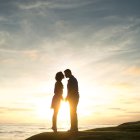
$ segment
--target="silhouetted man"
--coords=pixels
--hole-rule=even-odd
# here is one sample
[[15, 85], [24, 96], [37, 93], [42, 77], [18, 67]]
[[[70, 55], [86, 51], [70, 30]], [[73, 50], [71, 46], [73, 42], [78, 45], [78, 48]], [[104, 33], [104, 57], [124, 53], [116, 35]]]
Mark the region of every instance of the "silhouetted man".
[[67, 69], [63, 72], [65, 73], [65, 77], [68, 78], [69, 78], [67, 86], [67, 95], [66, 99], [69, 103], [70, 107], [70, 113], [71, 127], [69, 131], [76, 132], [74, 131], [78, 131], [78, 124], [77, 111], [77, 107], [79, 100], [78, 84], [78, 83], [77, 79], [73, 76], [71, 70], [69, 69]]

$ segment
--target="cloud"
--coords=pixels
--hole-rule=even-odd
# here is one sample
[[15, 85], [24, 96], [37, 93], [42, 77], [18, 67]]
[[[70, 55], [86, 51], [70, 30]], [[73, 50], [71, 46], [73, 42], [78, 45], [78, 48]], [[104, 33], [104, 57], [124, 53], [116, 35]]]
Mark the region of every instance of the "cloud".
[[119, 111], [126, 111], [126, 109], [121, 108], [117, 107], [115, 108], [109, 108], [110, 110]]
[[4, 22], [8, 20], [8, 19], [2, 16], [0, 16], [0, 22]]
[[4, 113], [9, 112], [27, 112], [25, 111], [29, 112], [27, 111], [32, 111], [32, 109], [27, 108], [29, 109], [25, 108], [16, 108], [4, 107], [0, 107], [0, 112]]
[[140, 67], [138, 66], [131, 66], [133, 67], [129, 67], [129, 68], [125, 70], [125, 74], [136, 76], [140, 76]]
[[25, 51], [24, 50], [23, 55], [25, 55], [25, 57], [27, 57], [32, 60], [36, 60], [39, 59], [40, 55], [38, 51], [36, 50], [32, 50], [30, 51]]
[[67, 9], [67, 10], [69, 9], [73, 9], [87, 5], [93, 3], [93, 1], [88, 0], [86, 1], [80, 0], [81, 1], [77, 0], [78, 1], [70, 0], [71, 1], [68, 0], [67, 2], [63, 0], [50, 0], [46, 1], [42, 0], [37, 0], [39, 1], [33, 1], [27, 2], [29, 1], [23, 2], [21, 3], [23, 4], [19, 4], [19, 8], [20, 8], [24, 10], [28, 10], [41, 8], [41, 7], [53, 9], [61, 9], [59, 10], [63, 9], [61, 10]]
[[[119, 46], [118, 47], [118, 42], [125, 40], [123, 41], [126, 45], [131, 43], [123, 36], [127, 34], [125, 27], [129, 25], [131, 21], [129, 17], [125, 19], [115, 15], [107, 16], [109, 15], [101, 16], [104, 17], [99, 19], [97, 15], [98, 20], [93, 21], [96, 17], [96, 15], [99, 11], [95, 11], [98, 9], [96, 6], [100, 7], [105, 6], [108, 10], [108, 5], [103, 1], [89, 1], [91, 0], [85, 1], [70, 1], [66, 2], [62, 0], [58, 1], [29, 1], [31, 2], [25, 1], [18, 4], [26, 7], [30, 9], [47, 5], [50, 3], [52, 3], [48, 5], [64, 5], [62, 6], [54, 6], [53, 10], [51, 9], [46, 10], [40, 8], [40, 11], [43, 11], [45, 16], [37, 15], [27, 10], [27, 14], [19, 10], [18, 8], [17, 11], [20, 11], [16, 16], [12, 15], [16, 18], [16, 28], [14, 32], [17, 31], [19, 32], [13, 35], [12, 34], [12, 30], [11, 34], [13, 37], [14, 44], [13, 42], [14, 49], [16, 46], [21, 49], [28, 47], [28, 48], [37, 47], [38, 42], [46, 38], [52, 41], [56, 41], [60, 39], [64, 39], [69, 41], [75, 43], [74, 45], [78, 47], [82, 44], [85, 44], [81, 46], [84, 46], [88, 41], [90, 45], [95, 46], [97, 45], [106, 48], [110, 48], [112, 45], [112, 50], [118, 50]], [[17, 0], [8, 4], [13, 6]], [[117, 43], [113, 48], [113, 44]], [[67, 8], [68, 5], [72, 8]], [[114, 3], [110, 3], [114, 6]], [[61, 7], [65, 7], [65, 10]], [[107, 44], [104, 47], [103, 44]], [[106, 36], [106, 31], [108, 33]], [[114, 22], [115, 19], [116, 25]], [[95, 41], [95, 43], [91, 42]]]
[[[43, 10], [48, 7], [49, 7], [50, 10], [54, 10], [55, 14], [59, 14], [61, 13], [66, 19], [66, 17], [71, 19], [72, 16], [75, 20], [77, 15], [82, 16], [76, 19], [82, 19], [82, 17], [87, 19], [89, 20], [92, 18], [97, 18], [113, 15], [118, 15], [123, 17], [130, 16], [138, 16], [139, 18], [139, 6], [138, 8], [139, 2], [136, 0], [135, 0], [132, 2], [129, 0], [128, 1], [124, 0], [123, 2], [120, 0], [117, 1], [113, 0], [85, 0], [70, 0], [66, 1], [62, 0], [46, 0], [48, 1], [40, 0], [35, 0], [37, 1], [31, 0], [30, 1], [24, 0], [25, 1], [14, 0], [10, 1], [6, 0], [5, 1], [1, 1], [1, 8], [0, 8], [2, 12], [1, 13], [5, 15], [12, 14], [17, 11], [24, 10], [22, 9], [28, 10], [41, 8], [41, 10]], [[7, 11], [4, 9], [8, 9]], [[66, 16], [67, 14], [68, 16], [68, 17]], [[76, 14], [71, 14], [74, 13]]]
[[31, 3], [27, 2], [27, 3], [20, 4], [18, 5], [20, 9], [24, 10], [28, 10], [35, 9], [43, 7], [47, 8], [47, 6], [51, 3], [47, 1], [34, 1], [36, 2], [31, 1]]
[[112, 87], [113, 86], [120, 89], [125, 89], [129, 90], [133, 88], [133, 84], [129, 82], [130, 83], [126, 82], [122, 82], [118, 83], [112, 83]]
[[11, 65], [12, 63], [12, 65], [16, 63], [17, 62], [13, 59], [8, 58], [6, 59], [2, 59], [1, 57], [0, 62], [0, 64], [9, 65]]
[[134, 111], [128, 112], [130, 111], [126, 112], [129, 114], [135, 114], [140, 115], [140, 111]]
[[10, 34], [8, 32], [4, 31], [0, 31], [0, 49], [6, 46], [8, 43], [7, 43], [10, 38]]
[[[50, 31], [53, 32], [47, 31], [48, 27], [44, 30], [44, 29], [46, 22], [42, 23], [39, 21], [33, 23], [35, 17], [30, 20], [23, 20], [21, 23], [21, 32], [17, 34], [12, 35], [12, 33], [10, 34], [11, 40], [7, 43], [11, 45], [9, 45], [3, 49], [7, 57], [8, 57], [7, 52], [9, 53], [9, 60], [14, 56], [19, 58], [17, 60], [22, 66], [15, 68], [19, 71], [28, 70], [33, 70], [37, 72], [42, 69], [46, 70], [45, 66], [49, 68], [53, 68], [53, 63], [58, 62], [58, 64], [63, 64], [65, 57], [69, 63], [74, 63], [71, 57], [76, 59], [75, 63], [82, 64], [85, 70], [87, 68], [94, 69], [94, 66], [101, 69], [105, 66], [110, 65], [110, 69], [109, 67], [102, 71], [106, 76], [108, 71], [110, 72], [114, 69], [112, 65], [114, 63], [128, 64], [129, 57], [134, 57], [131, 61], [136, 62], [135, 56], [139, 57], [137, 47], [134, 51], [138, 54], [133, 53], [134, 49], [126, 46], [134, 44], [130, 37], [135, 36], [135, 32], [138, 28], [138, 23], [136, 28], [129, 28], [133, 25], [130, 23], [128, 23], [126, 28], [125, 24], [121, 24], [126, 20], [120, 20], [120, 23], [117, 25], [108, 26], [113, 23], [111, 23], [108, 25], [103, 25], [98, 26], [97, 23], [92, 25], [80, 24], [78, 28], [72, 25], [78, 20], [72, 21], [66, 20], [54, 19], [54, 23], [50, 26], [51, 28], [56, 27]], [[114, 17], [108, 21], [108, 18], [105, 19], [107, 23], [114, 20], [119, 18]], [[128, 29], [133, 29], [134, 32], [129, 35], [127, 34], [132, 31]], [[59, 56], [59, 60], [55, 57], [56, 55], [56, 51]], [[46, 62], [50, 61], [49, 66]], [[10, 54], [10, 50], [12, 54], [13, 52], [13, 56]], [[98, 22], [103, 21], [102, 19]], [[35, 60], [32, 64], [30, 63]], [[42, 33], [43, 30], [45, 31]], [[7, 60], [8, 58], [4, 59]], [[66, 53], [69, 52], [69, 54]]]

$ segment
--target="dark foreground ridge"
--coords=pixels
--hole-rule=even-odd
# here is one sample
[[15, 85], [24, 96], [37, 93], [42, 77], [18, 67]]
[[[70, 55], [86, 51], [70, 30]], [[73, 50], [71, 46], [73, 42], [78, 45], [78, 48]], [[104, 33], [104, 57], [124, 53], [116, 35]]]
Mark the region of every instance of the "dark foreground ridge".
[[136, 121], [138, 122], [131, 122], [122, 124], [116, 127], [112, 127], [102, 128], [93, 129], [82, 131], [76, 133], [64, 132], [59, 132], [55, 133], [51, 132], [46, 132], [38, 134], [26, 139], [27, 140], [140, 140], [140, 121]]

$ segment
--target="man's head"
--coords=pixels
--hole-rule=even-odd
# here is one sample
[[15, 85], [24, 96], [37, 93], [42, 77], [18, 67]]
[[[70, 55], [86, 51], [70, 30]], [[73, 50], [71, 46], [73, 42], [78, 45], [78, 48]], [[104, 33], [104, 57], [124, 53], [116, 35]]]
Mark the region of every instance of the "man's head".
[[64, 72], [66, 78], [70, 78], [72, 74], [71, 70], [70, 69], [66, 69]]

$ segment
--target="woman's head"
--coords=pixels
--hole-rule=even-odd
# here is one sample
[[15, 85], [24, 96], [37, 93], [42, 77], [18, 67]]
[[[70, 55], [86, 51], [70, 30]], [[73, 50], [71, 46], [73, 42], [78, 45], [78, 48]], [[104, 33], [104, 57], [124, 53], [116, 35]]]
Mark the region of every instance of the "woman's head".
[[64, 78], [64, 74], [61, 72], [57, 72], [55, 77], [56, 81], [60, 81]]

